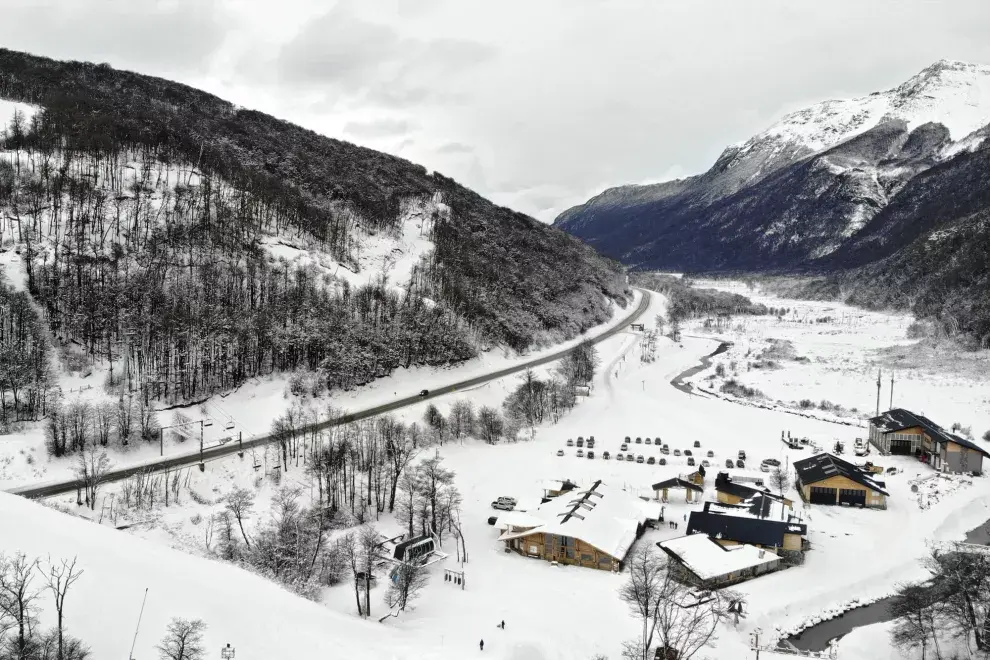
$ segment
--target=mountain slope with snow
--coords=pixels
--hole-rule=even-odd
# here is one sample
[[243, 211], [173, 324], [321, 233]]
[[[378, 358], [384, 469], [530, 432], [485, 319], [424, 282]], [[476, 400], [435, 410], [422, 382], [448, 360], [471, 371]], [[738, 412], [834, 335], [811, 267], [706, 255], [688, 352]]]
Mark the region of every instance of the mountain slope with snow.
[[[605, 191], [588, 202], [564, 212], [554, 223], [635, 268], [683, 271], [764, 272], [842, 271], [891, 258], [900, 250], [961, 219], [960, 194], [965, 194], [969, 214], [987, 208], [979, 192], [990, 187], [990, 166], [981, 155], [990, 145], [990, 67], [942, 59], [895, 88], [854, 99], [826, 101], [789, 115], [747, 141], [728, 147], [708, 172], [682, 180], [648, 186], [626, 186]], [[938, 194], [930, 194], [932, 182], [937, 182]], [[911, 301], [923, 291], [912, 288]], [[957, 277], [942, 286], [962, 281]], [[980, 224], [969, 225], [978, 233]]]
[[[157, 658], [156, 648], [171, 618], [202, 619], [207, 625], [203, 642], [210, 658], [229, 642], [239, 657], [277, 659], [324, 657], [392, 660], [460, 657], [457, 653], [443, 653], [402, 631], [337, 613], [286, 591], [274, 583], [231, 564], [199, 558], [0, 492], [0, 528], [12, 533], [0, 534], [0, 552], [10, 556], [23, 551], [29, 558], [76, 558], [83, 573], [66, 598], [66, 628], [92, 648], [92, 658]], [[40, 602], [45, 626], [53, 624], [54, 608], [46, 596]], [[148, 592], [133, 655], [129, 655], [145, 588]]]

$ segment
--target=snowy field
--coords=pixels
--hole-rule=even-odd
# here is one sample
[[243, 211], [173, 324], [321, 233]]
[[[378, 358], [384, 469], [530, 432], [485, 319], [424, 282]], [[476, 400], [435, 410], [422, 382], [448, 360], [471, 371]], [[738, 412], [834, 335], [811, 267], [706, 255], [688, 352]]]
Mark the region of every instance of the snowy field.
[[[823, 401], [839, 405], [838, 416], [862, 420], [873, 415], [877, 407], [877, 371], [882, 371], [881, 410], [900, 406], [926, 415], [947, 428], [957, 422], [970, 430], [977, 441], [990, 427], [990, 351], [970, 353], [908, 339], [905, 332], [914, 319], [910, 315], [868, 311], [837, 303], [785, 300], [748, 290], [743, 284], [730, 282], [700, 282], [696, 285], [743, 294], [768, 307], [790, 309], [781, 320], [773, 316], [733, 318], [730, 329], [706, 333], [699, 321], [685, 325], [685, 333], [721, 338], [733, 342], [732, 348], [714, 359], [712, 368], [695, 376], [693, 382], [717, 390], [730, 377], [763, 393], [767, 400], [780, 402], [799, 411], [802, 399], [814, 403], [814, 407], [803, 411], [825, 417], [835, 414], [820, 407]], [[726, 372], [722, 378], [714, 374], [718, 363]], [[891, 376], [894, 380], [891, 398]]]
[[[597, 652], [618, 659], [621, 642], [636, 635], [636, 625], [615, 593], [626, 576], [547, 563], [505, 553], [487, 520], [493, 498], [508, 494], [524, 502], [538, 499], [544, 479], [566, 478], [585, 483], [599, 478], [641, 495], [651, 495], [650, 484], [689, 470], [683, 457], [668, 456], [667, 467], [577, 457], [568, 448], [566, 457], [555, 456], [569, 437], [596, 435], [596, 452], [616, 450], [625, 436], [661, 437], [673, 448], [691, 448], [695, 440], [714, 452], [713, 468], [745, 448], [752, 469], [731, 471], [757, 477], [761, 458], [798, 459], [809, 453], [787, 449], [779, 440], [782, 429], [829, 447], [836, 438], [851, 442], [863, 429], [675, 390], [669, 381], [718, 346], [715, 338], [685, 337], [681, 345], [661, 339], [654, 364], [640, 362], [638, 333], [626, 331], [599, 344], [603, 367], [591, 395], [557, 425], [536, 429], [535, 440], [492, 446], [473, 441], [440, 449], [464, 498], [462, 521], [470, 560], [460, 567], [453, 556], [431, 568], [432, 579], [415, 609], [383, 624], [361, 622], [354, 614], [353, 592], [347, 584], [327, 590], [322, 606], [299, 602], [277, 619], [232, 620], [228, 603], [280, 591], [248, 574], [163, 550], [129, 552], [130, 580], [96, 555], [86, 567], [95, 580], [108, 570], [121, 593], [139, 601], [142, 584], [161, 584], [148, 576], [154, 562], [176, 561], [176, 571], [202, 577], [161, 585], [174, 615], [201, 616], [211, 624], [210, 643], [228, 641], [240, 648], [254, 647], [280, 627], [322, 626], [322, 635], [368, 646], [367, 652], [345, 657], [476, 657], [479, 639], [485, 639], [485, 656], [518, 660], [590, 658]], [[815, 507], [806, 510], [813, 549], [804, 565], [741, 584], [736, 588], [747, 597], [748, 616], [737, 627], [725, 626], [707, 657], [729, 660], [752, 657], [748, 634], [758, 626], [770, 637], [799, 628], [838, 608], [884, 596], [898, 583], [923, 576], [918, 559], [926, 554], [929, 542], [956, 540], [990, 517], [990, 479], [938, 478], [923, 482], [920, 494], [911, 493], [910, 480], [931, 474], [925, 467], [906, 457], [874, 458], [878, 464], [903, 470], [886, 478], [891, 495], [887, 511]], [[179, 505], [102, 521], [103, 527], [134, 522], [130, 535], [205, 557], [203, 519], [218, 508], [217, 499], [236, 484], [252, 487], [259, 481], [257, 510], [263, 512], [273, 487], [263, 478], [264, 459], [248, 456], [210, 463], [205, 473], [187, 472], [198, 503], [185, 494]], [[812, 331], [787, 335], [799, 352], [813, 358], [797, 381], [821, 380], [806, 394], [865, 410], [876, 402], [869, 381], [858, 396], [841, 377], [829, 386], [834, 362], [814, 359], [824, 347], [854, 364], [892, 346], [905, 346], [901, 316], [871, 314], [872, 324], [836, 326], [824, 340]], [[938, 379], [913, 379], [903, 393], [936, 420], [963, 417], [949, 373]], [[31, 549], [5, 534], [0, 549], [23, 547], [38, 553], [53, 547], [72, 554], [117, 531], [97, 529], [78, 541], [38, 520], [31, 529]], [[889, 652], [882, 626], [869, 626], [840, 642], [840, 660], [878, 658], [876, 645]], [[496, 405], [518, 381], [517, 375], [469, 392], [476, 405]], [[369, 405], [403, 390], [430, 386], [421, 376], [393, 386], [386, 380], [364, 394]], [[308, 630], [293, 641], [292, 654], [276, 653], [264, 657], [299, 657], [323, 650], [320, 635]], [[258, 397], [244, 407], [272, 418], [288, 404], [274, 386], [268, 399]], [[27, 503], [0, 507], [3, 529], [20, 528]], [[700, 504], [688, 505], [674, 495], [667, 507], [667, 519], [680, 521]], [[465, 591], [443, 581], [443, 567], [466, 571]], [[638, 543], [651, 544], [683, 533], [665, 528], [647, 533]], [[127, 640], [105, 639], [106, 657], [125, 654]], [[425, 405], [407, 408], [398, 415], [407, 421], [421, 420]], [[373, 590], [373, 611], [384, 615], [383, 586]], [[308, 488], [303, 471], [290, 469], [285, 478]], [[632, 445], [632, 453], [660, 456], [655, 446]], [[442, 412], [467, 392], [435, 400]], [[662, 310], [663, 298], [654, 295], [646, 320]], [[384, 518], [378, 523], [383, 532], [400, 531], [394, 521]], [[74, 496], [57, 498], [55, 504], [76, 510]], [[806, 395], [782, 389], [780, 399], [798, 399]], [[225, 600], [213, 595], [218, 588], [237, 594]], [[163, 627], [166, 606], [150, 628]], [[177, 607], [180, 591], [189, 604]], [[848, 367], [851, 382], [858, 368]], [[120, 487], [107, 486], [105, 497]], [[506, 630], [494, 627], [504, 618]]]

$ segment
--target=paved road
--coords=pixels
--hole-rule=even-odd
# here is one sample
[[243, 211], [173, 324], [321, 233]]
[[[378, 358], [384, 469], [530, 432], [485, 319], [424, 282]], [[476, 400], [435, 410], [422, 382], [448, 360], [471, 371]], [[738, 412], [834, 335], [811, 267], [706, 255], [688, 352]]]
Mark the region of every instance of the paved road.
[[[377, 406], [341, 416], [315, 425], [318, 430], [384, 414], [437, 397], [492, 381], [535, 367], [556, 361], [573, 351], [572, 347], [537, 359], [431, 390], [427, 396], [410, 396]], [[143, 471], [156, 471], [168, 468], [194, 465], [203, 460], [209, 461], [236, 453], [244, 449], [265, 445], [273, 439], [270, 435], [248, 439], [242, 443], [234, 442], [204, 449], [202, 455], [198, 452], [167, 457], [155, 461], [113, 470], [107, 474], [106, 481], [117, 481], [125, 479]], [[8, 492], [31, 498], [42, 498], [72, 492], [80, 486], [80, 482], [75, 479], [15, 488]], [[639, 288], [642, 295], [640, 303], [621, 323], [592, 339], [592, 343], [598, 343], [621, 332], [643, 315], [649, 306], [651, 297], [650, 292]]]

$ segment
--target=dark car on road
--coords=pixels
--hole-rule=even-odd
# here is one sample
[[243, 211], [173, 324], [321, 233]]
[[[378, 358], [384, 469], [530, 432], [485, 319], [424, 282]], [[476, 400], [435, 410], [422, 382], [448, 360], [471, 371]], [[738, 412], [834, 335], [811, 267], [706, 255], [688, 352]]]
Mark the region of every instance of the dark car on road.
[[421, 397], [425, 397], [429, 395], [429, 391], [428, 389], [424, 389], [420, 391], [419, 396]]

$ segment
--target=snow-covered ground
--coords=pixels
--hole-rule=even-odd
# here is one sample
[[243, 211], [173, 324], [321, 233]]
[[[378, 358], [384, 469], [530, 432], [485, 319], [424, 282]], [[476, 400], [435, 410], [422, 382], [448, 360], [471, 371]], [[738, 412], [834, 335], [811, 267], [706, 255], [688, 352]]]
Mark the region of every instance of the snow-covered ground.
[[[933, 347], [905, 335], [914, 318], [906, 314], [873, 312], [837, 303], [785, 300], [748, 290], [742, 283], [724, 282], [701, 282], [697, 284], [745, 295], [772, 308], [785, 308], [790, 311], [780, 319], [774, 316], [735, 317], [727, 330], [706, 332], [698, 321], [687, 325], [684, 332], [725, 339], [735, 344], [728, 351], [714, 358], [712, 368], [696, 375], [692, 382], [717, 391], [728, 378], [763, 392], [765, 399], [782, 403], [807, 414], [842, 417], [860, 421], [875, 414], [877, 402], [877, 375], [881, 372], [880, 409], [885, 410], [891, 406], [907, 408], [924, 414], [949, 429], [956, 422], [969, 429], [977, 440], [990, 428], [990, 353]], [[841, 406], [841, 411], [822, 409], [822, 401]], [[814, 403], [814, 408], [800, 408], [802, 399]], [[716, 376], [715, 369], [721, 363], [725, 376]], [[891, 398], [891, 376], [894, 380]]]
[[[684, 458], [669, 456], [667, 467], [575, 457], [571, 448], [563, 458], [555, 455], [569, 437], [596, 435], [596, 451], [616, 451], [625, 436], [660, 437], [674, 448], [690, 448], [697, 439], [715, 467], [745, 448], [753, 468], [766, 456], [793, 461], [809, 453], [788, 449], [779, 441], [782, 429], [829, 446], [835, 438], [851, 442], [863, 429], [676, 390], [669, 381], [717, 347], [715, 338], [685, 337], [681, 345], [661, 339], [654, 364], [640, 362], [638, 333], [624, 332], [599, 344], [603, 368], [592, 394], [556, 426], [536, 429], [535, 440], [492, 446], [471, 441], [439, 449], [464, 497], [462, 520], [470, 561], [460, 567], [452, 557], [431, 568], [433, 576], [415, 610], [383, 624], [364, 624], [354, 616], [353, 594], [347, 585], [328, 590], [324, 603], [327, 631], [337, 631], [329, 621], [355, 621], [344, 637], [368, 635], [375, 648], [417, 647], [410, 657], [473, 657], [483, 637], [487, 657], [527, 660], [589, 658], [599, 652], [618, 659], [621, 641], [635, 636], [637, 626], [615, 594], [626, 576], [578, 568], [563, 568], [505, 553], [487, 520], [493, 498], [507, 494], [528, 501], [538, 497], [545, 479], [566, 478], [585, 483], [597, 479], [648, 496], [651, 483], [688, 471]], [[708, 657], [729, 660], [750, 658], [749, 633], [758, 626], [770, 637], [802, 627], [824, 613], [889, 594], [896, 584], [925, 574], [918, 561], [932, 541], [962, 540], [964, 533], [990, 518], [990, 478], [934, 478], [921, 483], [921, 494], [911, 493], [911, 479], [931, 475], [927, 468], [906, 457], [873, 457], [878, 464], [902, 470], [885, 478], [891, 495], [887, 511], [816, 507], [805, 510], [813, 547], [804, 565], [741, 584], [736, 588], [746, 596], [748, 615], [737, 627], [726, 626]], [[864, 410], [875, 404], [875, 391], [867, 380], [858, 396], [847, 380], [826, 381], [834, 361], [903, 343], [904, 318], [894, 315], [870, 315], [871, 324], [835, 325], [827, 337], [788, 335], [798, 352], [812, 358], [794, 382], [819, 379], [814, 395]], [[223, 492], [236, 484], [252, 486], [258, 474], [250, 456], [211, 463], [204, 474], [192, 470], [189, 483], [203, 505], [184, 495], [180, 505], [132, 516], [140, 522], [131, 533], [196, 554], [205, 554], [202, 525], [193, 522], [197, 513], [206, 518]], [[951, 419], [960, 411], [955, 399], [967, 386], [953, 386], [951, 373], [937, 378], [915, 379], [903, 394], [937, 420]], [[212, 623], [211, 642], [248, 634], [214, 600], [196, 601], [196, 611], [169, 613], [201, 616]], [[839, 660], [875, 658], [876, 644], [888, 649], [882, 627], [872, 626], [841, 641]], [[519, 379], [512, 376], [477, 390], [443, 397], [436, 403], [444, 413], [450, 402], [467, 394], [478, 404], [495, 405]], [[681, 521], [695, 507], [675, 498], [667, 506], [667, 519]], [[442, 580], [444, 566], [466, 571], [464, 591]], [[682, 534], [666, 528], [649, 532], [637, 543], [646, 545]], [[301, 654], [321, 649], [309, 636], [294, 648]], [[422, 404], [399, 412], [406, 421], [422, 418]], [[75, 552], [68, 531], [59, 538], [59, 552]], [[659, 456], [655, 446], [633, 445], [632, 453]], [[381, 586], [373, 594], [375, 611], [385, 613]], [[662, 309], [663, 300], [655, 295], [646, 320]], [[258, 511], [272, 487], [264, 481], [259, 492]], [[256, 400], [253, 406], [285, 405], [279, 394], [272, 401]], [[5, 534], [0, 548], [16, 547], [20, 540]], [[285, 475], [307, 487], [301, 468]], [[374, 396], [392, 397], [391, 389], [383, 382]], [[385, 517], [379, 524], [384, 532], [399, 529]], [[814, 359], [821, 346], [828, 347], [830, 359]], [[278, 625], [297, 627], [298, 623], [280, 615]], [[775, 301], [774, 306], [798, 306], [797, 301]], [[231, 569], [215, 566], [225, 581]], [[415, 378], [404, 387], [428, 386]], [[71, 496], [57, 501], [75, 509]], [[760, 475], [754, 468], [733, 473]], [[504, 618], [506, 631], [494, 628]], [[125, 647], [112, 647], [119, 656]]]

